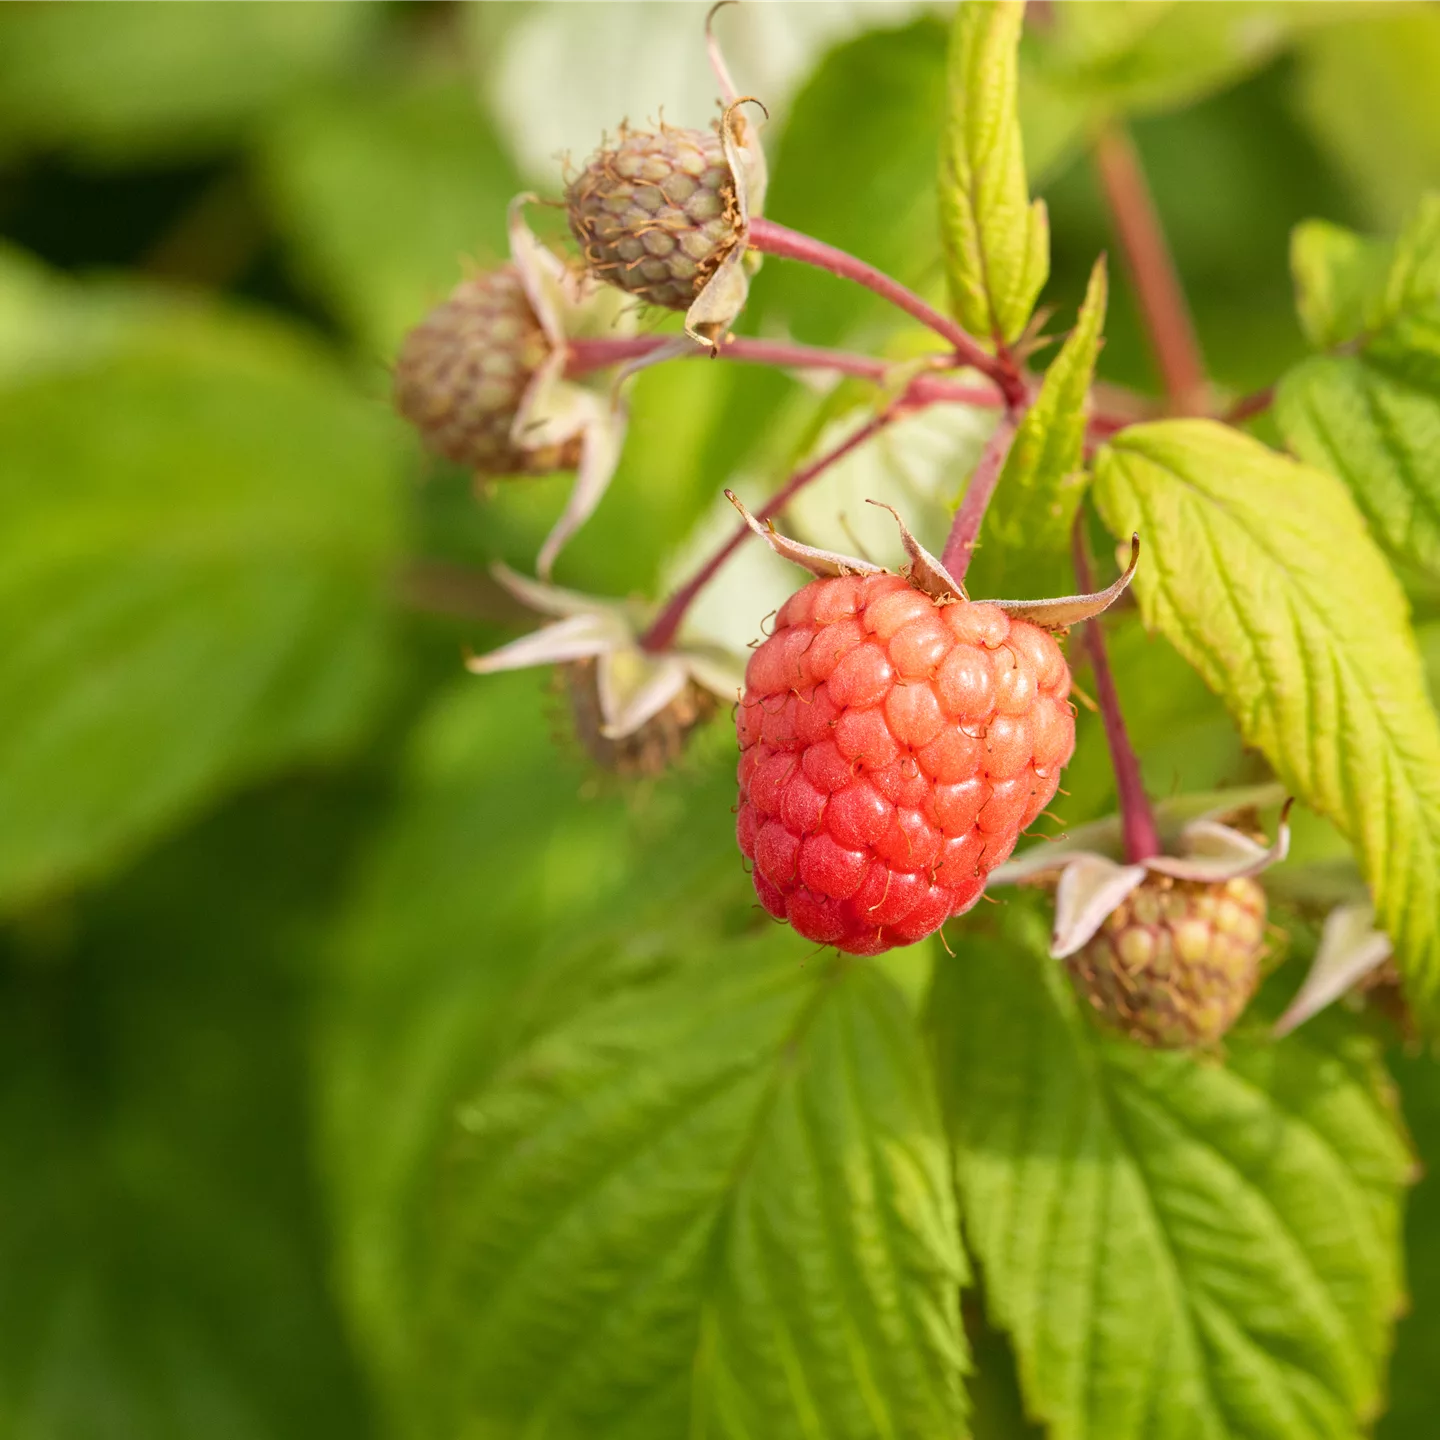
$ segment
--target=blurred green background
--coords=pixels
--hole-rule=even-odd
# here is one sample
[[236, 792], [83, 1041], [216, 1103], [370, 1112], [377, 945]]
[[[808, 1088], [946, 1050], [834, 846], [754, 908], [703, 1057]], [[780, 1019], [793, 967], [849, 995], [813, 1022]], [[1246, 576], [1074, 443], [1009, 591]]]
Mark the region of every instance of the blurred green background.
[[[468, 478], [427, 461], [387, 407], [388, 361], [401, 334], [475, 262], [502, 258], [505, 201], [523, 185], [556, 194], [562, 152], [579, 158], [624, 116], [704, 124], [714, 109], [700, 38], [704, 7], [685, 4], [69, 4], [0, 6], [0, 1382], [0, 1437], [352, 1437], [418, 1429], [440, 1361], [427, 1277], [444, 1262], [424, 1221], [455, 1103], [549, 1013], [615, 967], [644, 967], [667, 914], [712, 937], [754, 926], [730, 830], [730, 749], [723, 722], [701, 738], [679, 774], [636, 791], [592, 773], [541, 677], [468, 678], [460, 660], [524, 625], [484, 573], [497, 557], [526, 571], [569, 486], [561, 476], [472, 496]], [[1085, 145], [1098, 117], [1129, 116], [1185, 280], [1214, 380], [1235, 395], [1268, 383], [1303, 353], [1286, 264], [1289, 228], [1308, 215], [1387, 232], [1440, 173], [1440, 8], [1430, 4], [1136, 4], [1032, 6], [1022, 105], [1034, 183], [1051, 205], [1057, 328], [1073, 310], [1096, 252], [1115, 247]], [[947, 6], [783, 1], [732, 10], [721, 20], [739, 86], [770, 103], [771, 218], [837, 243], [937, 296], [942, 288], [933, 193]], [[825, 421], [824, 402], [781, 375], [690, 363], [640, 377], [624, 463], [602, 511], [561, 560], [561, 582], [601, 593], [656, 593], [730, 481], [772, 485]], [[1121, 679], [1156, 790], [1246, 778], [1248, 763], [1218, 707], [1159, 644], [1131, 631], [1116, 642]], [[1440, 1326], [1440, 1180], [1426, 1179], [1409, 1211], [1413, 1316], [1403, 1324], [1385, 1436], [1432, 1436]], [[741, 330], [880, 351], [906, 339], [872, 297], [773, 261], [759, 275]], [[976, 1322], [980, 1432], [1023, 1434], [1004, 1343]], [[1153, 392], [1156, 379], [1119, 265], [1102, 376]], [[1440, 1155], [1440, 1093], [1430, 1061], [1395, 1056], [1421, 1154]], [[1103, 810], [1111, 795], [1103, 753], [1081, 739], [1067, 820]], [[728, 624], [753, 634], [756, 605], [730, 589]], [[954, 439], [937, 461], [947, 495], [964, 477]], [[1420, 619], [1440, 617], [1440, 597], [1415, 591]], [[903, 979], [930, 956], [892, 962]]]

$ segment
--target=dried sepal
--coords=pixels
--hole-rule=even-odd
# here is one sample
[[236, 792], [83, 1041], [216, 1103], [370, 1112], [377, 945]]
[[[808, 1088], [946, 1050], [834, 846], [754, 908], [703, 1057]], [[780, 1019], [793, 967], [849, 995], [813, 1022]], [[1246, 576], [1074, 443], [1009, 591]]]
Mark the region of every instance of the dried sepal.
[[569, 341], [601, 335], [626, 335], [635, 325], [616, 293], [563, 260], [534, 236], [524, 217], [524, 207], [537, 197], [523, 192], [509, 204], [508, 227], [512, 256], [532, 306], [551, 345], [551, 352], [530, 381], [513, 422], [512, 438], [517, 447], [541, 448], [577, 442], [577, 478], [567, 505], [542, 546], [536, 565], [541, 578], [548, 578], [558, 554], [599, 505], [618, 464], [627, 418], [618, 385], [607, 391], [565, 376]]
[[606, 653], [628, 636], [623, 621], [599, 611], [568, 616], [484, 655], [469, 657], [465, 668], [476, 674], [487, 674], [542, 665], [563, 664], [577, 659], [594, 657]]
[[909, 559], [908, 577], [913, 585], [936, 600], [955, 599], [969, 599], [963, 584], [952, 577], [940, 561], [921, 545], [892, 505], [869, 499], [867, 503], [889, 511], [899, 527], [903, 547]]
[[1374, 906], [1367, 902], [1339, 906], [1332, 910], [1325, 921], [1316, 955], [1300, 989], [1272, 1029], [1277, 1038], [1288, 1034], [1382, 966], [1392, 956], [1393, 948], [1389, 937], [1375, 927]]
[[[1264, 846], [1251, 835], [1221, 823], [1216, 815], [1234, 815], [1241, 805], [1223, 802], [1185, 823], [1173, 837], [1177, 853], [1158, 855], [1133, 864], [1122, 864], [1123, 829], [1117, 817], [1108, 817], [1055, 841], [1047, 841], [1010, 860], [991, 873], [990, 884], [1054, 884], [1056, 888], [1056, 920], [1051, 955], [1061, 959], [1079, 950], [1095, 935], [1108, 916], [1149, 873], [1193, 884], [1221, 884], [1253, 877], [1287, 857], [1290, 837], [1288, 818], [1293, 800], [1284, 800], [1273, 843]], [[1252, 802], [1272, 799], [1270, 786], [1259, 791], [1238, 792]]]
[[1118, 600], [1133, 579], [1140, 555], [1140, 537], [1136, 533], [1132, 536], [1130, 561], [1123, 574], [1102, 591], [1048, 600], [996, 600], [990, 601], [1012, 618], [1023, 619], [1047, 630], [1062, 630], [1098, 616]]
[[1120, 865], [1102, 855], [1084, 854], [1075, 858], [1061, 873], [1055, 896], [1055, 916], [1050, 953], [1053, 958], [1066, 958], [1079, 950], [1093, 937], [1109, 914], [1144, 880], [1147, 872], [1145, 865]]
[[[1132, 579], [1139, 559], [1139, 535], [1132, 537], [1132, 558], [1124, 574], [1103, 591], [1053, 600], [1013, 601], [1000, 600], [988, 601], [1014, 619], [1024, 620], [1046, 630], [1060, 630], [1100, 614], [1122, 594]], [[818, 578], [849, 574], [886, 573], [882, 567], [857, 558], [808, 546], [783, 536], [770, 525], [760, 523], [728, 489], [724, 492], [749, 525], [778, 555], [805, 568]], [[922, 546], [893, 507], [883, 502], [867, 501], [891, 512], [900, 527], [902, 542], [910, 561], [906, 574], [912, 585], [937, 600], [969, 598], [962, 584], [951, 576], [941, 562]]]
[[748, 248], [750, 217], [761, 212], [767, 181], [766, 165], [756, 126], [739, 113], [745, 103], [761, 104], [754, 96], [734, 98], [725, 108], [720, 129], [722, 148], [733, 179], [735, 207], [735, 241], [685, 312], [685, 333], [693, 340], [715, 351], [723, 341], [747, 301], [750, 276], [758, 266], [759, 256]]
[[551, 623], [488, 654], [467, 660], [467, 668], [477, 675], [550, 664], [564, 668], [582, 661], [587, 663], [577, 702], [587, 716], [593, 708], [595, 738], [617, 742], [639, 733], [665, 711], [701, 717], [714, 708], [682, 697], [697, 689], [720, 699], [734, 699], [744, 674], [741, 662], [710, 643], [686, 644], [656, 652], [648, 651], [639, 641], [648, 617], [645, 609], [629, 602], [593, 597], [527, 577], [498, 564], [491, 569], [497, 581], [527, 607], [553, 619]]
[[1145, 863], [1151, 870], [1180, 879], [1211, 883], [1256, 876], [1288, 856], [1290, 837], [1288, 819], [1294, 798], [1287, 798], [1282, 807], [1274, 841], [1268, 846], [1262, 845], [1251, 836], [1211, 818], [1201, 818], [1187, 825], [1181, 833], [1183, 852], [1180, 856], [1158, 855]]
[[777, 555], [802, 567], [818, 578], [824, 578], [855, 574], [878, 574], [887, 573], [883, 568], [870, 562], [819, 549], [788, 538], [773, 528], [772, 524], [761, 522], [749, 511], [733, 492], [728, 489], [723, 493], [741, 515], [750, 529], [766, 542]]

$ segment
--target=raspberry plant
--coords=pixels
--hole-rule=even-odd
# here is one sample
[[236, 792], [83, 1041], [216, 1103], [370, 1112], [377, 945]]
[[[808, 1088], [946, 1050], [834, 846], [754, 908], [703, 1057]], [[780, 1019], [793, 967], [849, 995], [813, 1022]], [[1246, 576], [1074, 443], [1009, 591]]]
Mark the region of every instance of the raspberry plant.
[[[222, 7], [173, 45], [154, 44], [123, 7], [17, 7], [0, 21], [0, 109], [43, 178], [50, 147], [192, 146], [252, 116], [241, 185], [226, 179], [147, 252], [145, 284], [71, 279], [0, 252], [0, 471], [15, 478], [1, 541], [0, 901], [12, 1344], [0, 1348], [0, 1425], [30, 1435], [1428, 1437], [1440, 1330], [1440, 199], [1423, 194], [1435, 7], [959, 3], [952, 16], [865, 7]], [[199, 276], [204, 303], [167, 292], [208, 237], [264, 250], [244, 293], [324, 313], [324, 338]], [[1366, 222], [1292, 231], [1292, 338], [1265, 305], [1286, 230], [1313, 206]], [[692, 53], [714, 83], [674, 122], [665, 88]], [[482, 118], [474, 77], [440, 84], [471, 43], [508, 133]], [[93, 78], [118, 54], [179, 80]], [[578, 93], [624, 91], [595, 124], [573, 122]], [[22, 138], [36, 97], [79, 108]], [[253, 60], [288, 33], [290, 78]], [[1355, 129], [1399, 108], [1383, 145]]]

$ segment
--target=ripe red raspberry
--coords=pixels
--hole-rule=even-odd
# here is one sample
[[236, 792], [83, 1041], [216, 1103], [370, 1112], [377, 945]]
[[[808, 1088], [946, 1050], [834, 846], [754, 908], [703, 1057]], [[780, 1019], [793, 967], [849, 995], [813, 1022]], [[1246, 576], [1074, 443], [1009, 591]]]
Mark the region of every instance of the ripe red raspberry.
[[1109, 914], [1093, 938], [1066, 962], [1078, 990], [1103, 1022], [1144, 1044], [1162, 1048], [1182, 1048], [1215, 1042], [1229, 1029], [1251, 998], [1258, 983], [1267, 905], [1264, 891], [1253, 878], [1243, 877], [1216, 884], [1182, 880], [1152, 873]]
[[872, 954], [919, 940], [977, 903], [989, 871], [1009, 857], [1019, 835], [1050, 802], [1075, 741], [1068, 666], [1051, 634], [990, 604], [934, 599], [899, 575], [881, 573], [814, 580], [792, 596], [779, 613], [774, 632], [751, 656], [736, 725], [741, 752], [737, 835], [763, 906], [809, 939], [856, 954]]

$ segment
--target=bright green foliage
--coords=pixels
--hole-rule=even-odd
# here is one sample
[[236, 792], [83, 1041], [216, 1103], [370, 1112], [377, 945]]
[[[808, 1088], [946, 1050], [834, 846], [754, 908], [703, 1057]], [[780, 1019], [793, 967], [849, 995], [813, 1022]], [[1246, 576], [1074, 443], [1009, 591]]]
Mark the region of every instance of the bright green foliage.
[[364, 1390], [329, 1291], [310, 1174], [312, 1159], [306, 1116], [308, 1006], [334, 893], [366, 819], [358, 788], [303, 782], [224, 808], [202, 826], [181, 832], [110, 892], [0, 937], [0, 1159], [6, 1178], [0, 1253], [7, 1299], [0, 1313], [0, 1431], [39, 1440], [198, 1440], [354, 1440], [369, 1433]]
[[[1405, 1249], [1409, 1301], [1397, 1330], [1387, 1408], [1376, 1430], [1381, 1440], [1423, 1440], [1433, 1429], [1435, 1388], [1434, 1357], [1440, 1350], [1440, 1175], [1422, 1160], [1417, 1181], [1406, 1208]], [[1432, 1156], [1440, 1142], [1440, 1069], [1432, 1053], [1409, 1048], [1409, 1053], [1400, 1053], [1397, 1047], [1388, 1057], [1408, 1129], [1420, 1157]]]
[[1189, 104], [1261, 67], [1298, 34], [1361, 14], [1366, 0], [1318, 0], [1229, 0], [1220, 4], [1196, 4], [1186, 0], [1087, 0], [1084, 4], [1056, 6], [1046, 45], [1033, 47], [1036, 81], [1069, 100], [1092, 121], [1109, 115], [1144, 114]]
[[[1272, 1046], [1264, 1026], [1298, 979], [1321, 903], [1370, 881], [1397, 941], [1421, 1025], [1440, 972], [1440, 746], [1400, 592], [1361, 522], [1404, 570], [1434, 693], [1440, 668], [1440, 208], [1432, 198], [1393, 243], [1311, 221], [1296, 233], [1291, 263], [1314, 356], [1284, 379], [1268, 426], [1333, 479], [1207, 423], [1137, 426], [1100, 453], [1096, 499], [1120, 536], [1144, 539], [1136, 596], [1104, 621], [1122, 706], [1152, 798], [1280, 778], [1301, 797], [1291, 857], [1264, 880], [1291, 955], [1218, 1056], [1153, 1055], [1100, 1035], [1043, 949], [1044, 905], [1002, 890], [931, 944], [843, 962], [767, 922], [736, 851], [734, 731], [723, 703], [671, 774], [636, 785], [597, 772], [579, 751], [556, 675], [465, 676], [461, 661], [535, 625], [485, 572], [496, 558], [526, 571], [573, 483], [567, 474], [489, 487], [422, 457], [386, 407], [395, 344], [466, 272], [506, 258], [505, 203], [524, 185], [553, 200], [564, 168], [621, 121], [713, 119], [701, 7], [116, 5], [0, 6], [0, 1165], [0, 1440], [591, 1440], [1359, 1440], [1432, 1440], [1440, 1282], [1430, 1181], [1415, 1190], [1405, 1228], [1411, 1309], [1386, 1360], [1401, 1294], [1399, 1195], [1412, 1165], [1371, 1047], [1335, 1013]], [[968, 581], [976, 596], [1065, 592], [1094, 378], [1144, 384], [1144, 331], [1127, 276], [1088, 267], [1113, 230], [1085, 156], [1099, 125], [1130, 118], [1221, 397], [1267, 384], [1299, 358], [1279, 239], [1302, 213], [1393, 230], [1436, 174], [1436, 14], [1422, 5], [1124, 0], [1037, 6], [966, 0], [952, 29], [927, 7], [769, 5], [723, 9], [714, 24], [739, 87], [767, 104], [768, 215], [875, 264], [935, 303], [944, 291], [983, 344], [1028, 340], [1040, 289], [1078, 320], [1062, 347], [1016, 353], [1045, 376], [1016, 436]], [[562, 583], [603, 595], [661, 596], [735, 526], [720, 486], [757, 498], [858, 414], [891, 400], [944, 344], [869, 291], [810, 266], [764, 263], [738, 334], [845, 347], [891, 365], [886, 385], [703, 358], [655, 366], [626, 384], [629, 434], [606, 501], [560, 562]], [[803, 493], [781, 522], [801, 539], [899, 565], [888, 496], [933, 550], [997, 410], [949, 403], [906, 415]], [[690, 615], [738, 645], [759, 635], [801, 573], [748, 540]], [[1044, 833], [1114, 811], [1114, 775], [1074, 638], [1078, 748]], [[1437, 1063], [1425, 1049], [1390, 1061], [1423, 1164], [1435, 1170]], [[564, 249], [563, 218], [541, 204], [526, 214]], [[1062, 230], [1051, 267], [1040, 183]]]
[[1016, 103], [1017, 70], [1016, 51], [1024, 10], [1023, 0], [963, 0], [956, 13], [949, 54], [949, 114], [942, 140], [939, 204], [953, 307], [960, 324], [983, 341], [1013, 342], [1024, 329], [1049, 272], [1049, 234], [1044, 201], [1030, 203]]
[[660, 923], [680, 924], [687, 936], [729, 933], [752, 922], [751, 900], [727, 828], [693, 823], [696, 815], [724, 814], [734, 797], [733, 766], [689, 766], [633, 809], [616, 785], [602, 798], [580, 798], [595, 782], [573, 741], [555, 746], [564, 724], [542, 676], [461, 677], [435, 700], [411, 734], [387, 832], [359, 876], [337, 937], [337, 963], [321, 1014], [324, 1056], [321, 1113], [341, 1279], [370, 1362], [393, 1395], [431, 1378], [413, 1320], [431, 1220], [427, 1189], [450, 1139], [454, 1111], [532, 1031], [554, 1024], [612, 986], [653, 972]]
[[1287, 376], [1277, 398], [1277, 418], [1290, 445], [1307, 461], [1345, 479], [1385, 547], [1434, 574], [1440, 574], [1440, 389], [1415, 386], [1371, 354], [1366, 356], [1326, 356], [1307, 361]]
[[961, 1428], [958, 1290], [963, 1272], [946, 1159], [922, 1051], [904, 1002], [867, 964], [800, 963], [793, 936], [703, 950], [664, 979], [622, 990], [538, 1038], [461, 1110], [443, 1195], [430, 1317], [442, 1406], [438, 1430], [527, 1428], [555, 1436], [931, 1436]]
[[1354, 338], [1373, 324], [1376, 299], [1384, 294], [1386, 277], [1390, 274], [1393, 247], [1322, 220], [1306, 220], [1293, 230], [1290, 258], [1300, 320], [1312, 345], [1323, 349]]
[[961, 961], [942, 972], [932, 1016], [966, 1230], [985, 1283], [991, 1318], [1012, 1336], [1028, 1408], [1057, 1440], [1151, 1440], [1162, 1435], [1215, 1440], [1291, 1440], [1355, 1436], [1379, 1407], [1391, 1326], [1400, 1302], [1399, 1201], [1409, 1160], [1369, 1045], [1333, 1031], [1295, 1036], [1282, 1043], [1232, 1036], [1228, 1061], [1153, 1052], [1104, 1036], [1081, 1013], [1060, 966], [1045, 957], [1042, 925], [1033, 914], [1011, 911], [1001, 935], [970, 937]]
[[[824, 59], [795, 99], [785, 127], [774, 144], [767, 205], [789, 225], [829, 240], [911, 285], [922, 287], [934, 279], [940, 256], [936, 214], [935, 135], [945, 120], [945, 29], [935, 18], [925, 18], [903, 29], [871, 31], [836, 49]], [[822, 271], [770, 265], [758, 272], [747, 314], [758, 308], [768, 323], [788, 323], [798, 338], [815, 343], [838, 343], [865, 321], [886, 321], [884, 304], [859, 287], [841, 287]], [[844, 173], [865, 179], [862, 202], [849, 184], [835, 182], [835, 135], [845, 130]], [[854, 126], [857, 106], [866, 123]]]
[[1288, 442], [1301, 457], [1345, 479], [1381, 541], [1395, 554], [1432, 574], [1440, 574], [1440, 196], [1430, 196], [1392, 247], [1313, 221], [1298, 232], [1293, 253], [1301, 314], [1315, 343], [1325, 345], [1362, 336], [1359, 353], [1313, 357], [1289, 373], [1278, 389], [1276, 414]]
[[[1169, 642], [1132, 618], [1129, 623], [1112, 622], [1107, 628], [1108, 652], [1130, 738], [1141, 758], [1148, 793], [1154, 796], [1208, 792], [1247, 780], [1242, 743], [1224, 705]], [[1069, 825], [1116, 812], [1114, 773], [1098, 714], [1082, 708], [1077, 715], [1077, 751], [1065, 771], [1063, 806], [1055, 807]], [[1080, 688], [1090, 688], [1083, 649], [1071, 641], [1070, 658]]]
[[1023, 546], [1027, 552], [1064, 549], [1069, 542], [1073, 521], [1089, 477], [1081, 470], [1084, 434], [1088, 416], [1088, 395], [1101, 342], [1108, 290], [1104, 257], [1095, 264], [1075, 327], [1047, 371], [1039, 394], [1017, 428], [986, 522], [986, 537], [1012, 547]]
[[96, 366], [8, 391], [0, 419], [0, 628], [8, 637], [0, 659], [0, 899], [12, 906], [101, 870], [223, 788], [277, 765], [333, 755], [356, 739], [384, 672], [382, 589], [398, 537], [393, 493], [394, 429], [356, 397], [326, 363], [299, 350], [240, 350], [237, 330], [181, 327], [169, 351], [162, 336]]
[[1432, 6], [1405, 4], [1383, 9], [1363, 4], [1345, 23], [1309, 36], [1298, 49], [1293, 101], [1328, 161], [1345, 180], [1376, 228], [1399, 226], [1424, 188], [1433, 187], [1440, 172], [1440, 112], [1432, 102], [1434, 82], [1440, 63], [1440, 15]]
[[1339, 481], [1281, 457], [1250, 438], [1208, 421], [1171, 421], [1132, 427], [1096, 457], [1096, 499], [1114, 534], [1141, 533], [1146, 559], [1134, 580], [1143, 613], [1225, 699], [1247, 741], [1261, 749], [1285, 785], [1337, 824], [1351, 840], [1416, 997], [1432, 1001], [1440, 981], [1440, 730], [1429, 702], [1404, 597]]
[[262, 152], [262, 169], [303, 278], [335, 306], [367, 350], [389, 359], [400, 337], [457, 284], [463, 261], [482, 269], [506, 258], [505, 222], [507, 201], [521, 188], [513, 168], [487, 127], [471, 86], [448, 84], [339, 94], [286, 112], [271, 128]]
[[181, 3], [158, 24], [154, 13], [142, 6], [89, 4], [12, 6], [0, 13], [0, 131], [7, 145], [19, 140], [71, 147], [93, 158], [112, 161], [171, 159], [210, 150], [231, 139], [263, 110], [354, 64], [375, 26], [376, 15], [368, 5], [240, 5], [222, 8]]

